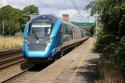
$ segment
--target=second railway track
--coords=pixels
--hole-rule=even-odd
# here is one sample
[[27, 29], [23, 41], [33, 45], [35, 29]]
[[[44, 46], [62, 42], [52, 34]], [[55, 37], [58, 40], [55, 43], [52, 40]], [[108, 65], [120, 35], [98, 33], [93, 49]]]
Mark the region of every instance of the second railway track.
[[13, 76], [1, 82], [4, 83], [22, 83], [27, 80], [34, 75], [43, 69], [47, 67], [47, 65], [42, 66], [44, 65], [38, 67], [38, 65], [36, 68], [36, 65], [29, 65], [31, 66], [27, 67], [28, 68], [22, 71], [17, 74], [16, 74]]
[[5, 51], [0, 52], [0, 69], [7, 67], [20, 62], [24, 61], [24, 59], [22, 55], [22, 51], [21, 48], [19, 49], [13, 49]]
[[[28, 63], [26, 61], [23, 57], [21, 52], [18, 48], [17, 52], [15, 49], [14, 51], [12, 50], [8, 51], [0, 52], [0, 83], [9, 83], [7, 82], [11, 83], [9, 82], [13, 83], [14, 78], [15, 79], [17, 79], [19, 80], [17, 81], [22, 81], [20, 80], [18, 79], [22, 78], [24, 79], [27, 76], [31, 76], [35, 74], [36, 73], [38, 72], [34, 71], [30, 71], [34, 66], [34, 64]], [[39, 68], [42, 69], [46, 67], [46, 66], [43, 67], [44, 66], [40, 66], [43, 68]]]
[[0, 78], [0, 82], [3, 83], [7, 82], [12, 79], [13, 79], [18, 76], [26, 72], [31, 68], [34, 66], [30, 64], [28, 65], [27, 66], [24, 70], [19, 67], [24, 63], [26, 62], [21, 62], [19, 63], [9, 66], [6, 68], [0, 70], [0, 76], [1, 74]]
[[[19, 64], [16, 66], [15, 67], [17, 71], [17, 73], [13, 72], [13, 74], [12, 74], [6, 78], [3, 78], [1, 81], [1, 83], [8, 83], [9, 81], [9, 83], [13, 80], [18, 78], [18, 76], [20, 76], [24, 74], [24, 76], [26, 72], [27, 73], [29, 69], [33, 67], [33, 65], [31, 65], [24, 70], [20, 69], [19, 67], [21, 64]], [[13, 82], [12, 81], [12, 83], [13, 83]], [[19, 65], [19, 66], [18, 66], [18, 65]]]
[[15, 56], [7, 58], [0, 60], [0, 69], [2, 69], [6, 67], [10, 66], [17, 63], [21, 62], [25, 60], [22, 55], [19, 55]]
[[0, 51], [0, 57], [7, 55], [16, 54], [17, 53], [21, 53], [22, 51], [22, 49], [20, 48], [16, 49], [12, 49], [4, 51]]

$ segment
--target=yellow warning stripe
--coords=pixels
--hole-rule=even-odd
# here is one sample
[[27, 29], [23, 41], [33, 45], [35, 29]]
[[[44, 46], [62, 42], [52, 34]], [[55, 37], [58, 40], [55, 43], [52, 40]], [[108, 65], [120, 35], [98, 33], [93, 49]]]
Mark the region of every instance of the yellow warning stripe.
[[[86, 55], [89, 53], [89, 49], [87, 49], [87, 50], [80, 60], [80, 61], [75, 70], [72, 76], [72, 77], [68, 80], [72, 83], [73, 80], [76, 74], [79, 70], [80, 66], [82, 65]], [[90, 43], [88, 48], [90, 48], [91, 44]]]

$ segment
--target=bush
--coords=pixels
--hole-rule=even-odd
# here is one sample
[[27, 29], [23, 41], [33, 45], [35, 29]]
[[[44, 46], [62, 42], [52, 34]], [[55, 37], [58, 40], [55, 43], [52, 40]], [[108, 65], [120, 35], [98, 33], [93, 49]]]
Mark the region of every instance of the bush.
[[[119, 38], [112, 35], [106, 35], [98, 38], [96, 43], [95, 46], [95, 51], [101, 53], [105, 53], [107, 48], [110, 48], [108, 45], [118, 42], [119, 39], [117, 39]], [[108, 53], [108, 50], [107, 51]]]

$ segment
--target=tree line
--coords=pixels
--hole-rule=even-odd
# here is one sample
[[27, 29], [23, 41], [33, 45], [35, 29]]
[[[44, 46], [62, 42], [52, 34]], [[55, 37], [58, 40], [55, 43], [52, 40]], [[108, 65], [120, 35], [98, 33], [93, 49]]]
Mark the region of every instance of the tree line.
[[97, 16], [98, 23], [99, 27], [98, 25], [99, 32], [97, 36], [97, 41], [95, 47], [95, 51], [101, 53], [101, 61], [103, 68], [108, 69], [106, 70], [119, 73], [124, 77], [125, 75], [125, 1], [123, 0], [96, 0], [92, 2], [86, 8], [91, 10], [91, 15], [93, 15]]
[[0, 35], [5, 35], [3, 36], [11, 35], [15, 35], [15, 33], [19, 32], [23, 32], [25, 24], [29, 19], [29, 15], [33, 13], [39, 14], [38, 7], [34, 6], [36, 5], [31, 5], [24, 8], [22, 9], [24, 10], [22, 10], [15, 8], [14, 8], [9, 5], [5, 6], [0, 8]]

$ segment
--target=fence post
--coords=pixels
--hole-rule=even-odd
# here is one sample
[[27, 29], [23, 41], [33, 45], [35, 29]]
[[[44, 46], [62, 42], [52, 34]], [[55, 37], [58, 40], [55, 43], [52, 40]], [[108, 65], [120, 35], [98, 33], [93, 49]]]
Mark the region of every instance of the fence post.
[[4, 20], [3, 22], [3, 37], [4, 35]]

